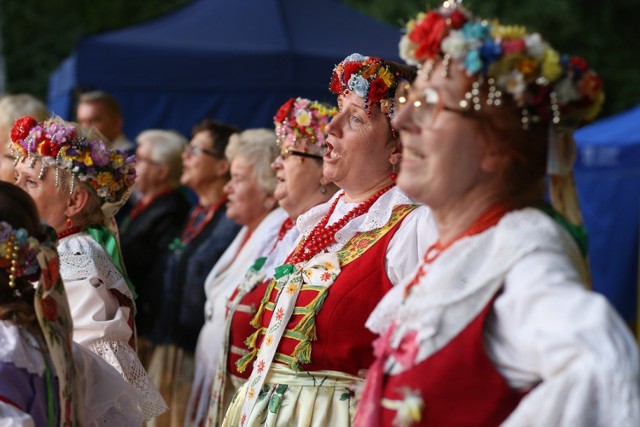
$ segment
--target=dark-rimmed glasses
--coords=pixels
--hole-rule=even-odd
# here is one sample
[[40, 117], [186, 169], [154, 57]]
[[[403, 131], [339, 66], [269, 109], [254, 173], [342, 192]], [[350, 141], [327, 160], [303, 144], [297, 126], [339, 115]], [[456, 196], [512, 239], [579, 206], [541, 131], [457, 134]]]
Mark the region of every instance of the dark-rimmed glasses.
[[398, 109], [411, 108], [411, 116], [413, 121], [420, 126], [428, 128], [432, 127], [438, 115], [441, 111], [446, 111], [459, 114], [468, 115], [471, 111], [460, 108], [455, 108], [444, 105], [442, 98], [436, 89], [429, 87], [421, 91], [412, 89], [410, 85], [406, 84], [398, 88], [396, 94]]
[[300, 157], [311, 158], [321, 160], [323, 159], [323, 156], [294, 150], [284, 147], [285, 148], [281, 148], [280, 155], [282, 159], [282, 160], [286, 160], [289, 156], [296, 156]]
[[217, 154], [211, 150], [197, 146], [190, 145], [186, 145], [184, 149], [184, 151], [187, 155], [191, 156], [192, 155], [199, 156], [200, 154], [204, 154], [209, 156], [211, 157], [218, 158]]

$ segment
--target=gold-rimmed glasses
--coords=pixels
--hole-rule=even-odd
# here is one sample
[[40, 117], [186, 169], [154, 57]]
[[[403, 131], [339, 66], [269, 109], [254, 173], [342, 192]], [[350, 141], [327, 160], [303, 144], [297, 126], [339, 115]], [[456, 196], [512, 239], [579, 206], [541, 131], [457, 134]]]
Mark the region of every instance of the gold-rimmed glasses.
[[439, 93], [435, 88], [429, 87], [422, 90], [414, 90], [409, 84], [405, 84], [397, 89], [396, 96], [398, 109], [411, 108], [411, 116], [413, 121], [420, 126], [431, 129], [441, 111], [446, 111], [459, 114], [468, 115], [471, 111], [461, 108], [446, 107]]
[[289, 156], [296, 156], [300, 157], [311, 158], [321, 160], [323, 159], [323, 156], [315, 154], [308, 153], [291, 149], [287, 147], [281, 147], [280, 154], [280, 158], [281, 156], [282, 160], [286, 160]]

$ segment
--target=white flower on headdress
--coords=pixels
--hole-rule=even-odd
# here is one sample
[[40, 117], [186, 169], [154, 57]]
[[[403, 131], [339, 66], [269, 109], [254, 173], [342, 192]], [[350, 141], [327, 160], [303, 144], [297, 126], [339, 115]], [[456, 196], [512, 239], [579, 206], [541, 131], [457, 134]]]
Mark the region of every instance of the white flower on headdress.
[[418, 45], [411, 41], [408, 36], [404, 35], [401, 39], [399, 43], [399, 56], [409, 65], [416, 66], [420, 63], [415, 59], [415, 53]]
[[548, 44], [544, 41], [539, 33], [534, 33], [525, 35], [524, 39], [528, 54], [532, 57], [537, 59], [541, 59], [543, 58], [548, 47]]
[[559, 104], [564, 104], [581, 99], [581, 94], [577, 90], [569, 75], [555, 84], [554, 89], [557, 95], [557, 100]]
[[296, 111], [295, 116], [296, 122], [301, 126], [309, 126], [311, 122], [311, 116], [308, 110], [304, 110], [303, 109]]
[[353, 53], [345, 58], [343, 62], [362, 62], [369, 58], [367, 57], [369, 56], [364, 56], [358, 53]]
[[421, 421], [424, 404], [423, 400], [419, 392], [407, 388], [403, 388], [402, 392], [404, 396], [403, 400], [399, 403], [396, 415], [393, 422], [394, 426], [403, 427], [408, 427], [413, 424]]
[[514, 100], [520, 101], [523, 93], [526, 87], [524, 76], [520, 71], [516, 70], [512, 70], [511, 72], [503, 76], [499, 77], [497, 84], [513, 96]]
[[368, 93], [369, 83], [366, 79], [361, 76], [353, 74], [350, 78], [347, 85], [349, 89], [355, 92], [360, 98], [365, 98]]
[[451, 31], [447, 37], [442, 40], [441, 46], [442, 52], [449, 55], [451, 59], [458, 60], [462, 60], [466, 56], [468, 49], [467, 41], [466, 40], [460, 31], [454, 31]]

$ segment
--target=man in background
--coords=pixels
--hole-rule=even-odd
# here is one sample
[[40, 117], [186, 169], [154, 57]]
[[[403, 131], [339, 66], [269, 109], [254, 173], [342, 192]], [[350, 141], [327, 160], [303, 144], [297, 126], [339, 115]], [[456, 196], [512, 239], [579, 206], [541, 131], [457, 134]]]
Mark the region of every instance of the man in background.
[[80, 95], [77, 106], [76, 115], [78, 123], [86, 128], [93, 127], [103, 134], [111, 143], [107, 148], [127, 151], [133, 154], [135, 147], [134, 143], [125, 137], [122, 131], [124, 121], [121, 112], [120, 106], [116, 99], [111, 95], [102, 91], [91, 91]]

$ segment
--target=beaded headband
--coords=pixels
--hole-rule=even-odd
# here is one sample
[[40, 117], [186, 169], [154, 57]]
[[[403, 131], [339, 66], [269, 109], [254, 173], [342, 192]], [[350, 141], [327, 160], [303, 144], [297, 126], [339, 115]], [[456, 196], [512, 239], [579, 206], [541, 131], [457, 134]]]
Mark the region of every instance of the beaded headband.
[[347, 57], [333, 69], [329, 90], [336, 95], [345, 94], [351, 91], [365, 101], [365, 110], [372, 103], [380, 104], [381, 109], [389, 118], [393, 118], [394, 101], [396, 89], [400, 81], [409, 79], [391, 63], [376, 57], [369, 57], [354, 53]]
[[310, 145], [314, 145], [318, 148], [322, 148], [326, 146], [325, 139], [325, 130], [327, 125], [330, 121], [337, 113], [337, 109], [333, 107], [314, 101], [304, 98], [299, 97], [297, 98], [291, 98], [280, 107], [274, 119], [276, 134], [279, 141], [290, 141], [294, 142], [299, 138], [305, 138]]
[[417, 65], [426, 61], [420, 73], [427, 80], [436, 61], [442, 59], [446, 75], [452, 59], [463, 65], [468, 76], [476, 76], [477, 80], [460, 104], [461, 108], [472, 108], [479, 111], [482, 107], [479, 96], [479, 87], [486, 81], [489, 87], [486, 105], [500, 106], [503, 92], [510, 95], [522, 112], [522, 127], [527, 129], [530, 122], [547, 122], [572, 128], [593, 120], [604, 102], [604, 96], [601, 79], [588, 65], [584, 59], [574, 56], [561, 55], [555, 50], [537, 33], [528, 33], [524, 26], [503, 26], [496, 20], [491, 21], [475, 17], [456, 0], [445, 1], [440, 8], [421, 13], [407, 24], [406, 31], [399, 44], [400, 55], [408, 64]]
[[9, 286], [14, 289], [16, 278], [24, 277], [28, 280], [36, 280], [40, 273], [40, 268], [38, 263], [36, 257], [40, 249], [40, 242], [34, 237], [30, 236], [24, 228], [15, 229], [9, 224], [0, 220], [0, 268], [6, 271], [9, 276]]
[[[16, 158], [16, 162], [30, 159], [32, 167], [38, 157], [42, 159], [42, 168], [38, 178], [43, 179], [46, 167], [56, 168], [56, 188], [60, 184], [59, 174], [60, 168], [66, 169], [75, 177], [93, 187], [103, 202], [117, 202], [127, 195], [135, 179], [135, 158], [127, 156], [126, 152], [108, 149], [100, 138], [93, 138], [75, 125], [56, 118], [39, 123], [33, 117], [25, 116], [15, 122], [11, 132], [11, 148]], [[73, 192], [74, 184], [72, 179], [70, 191]]]

